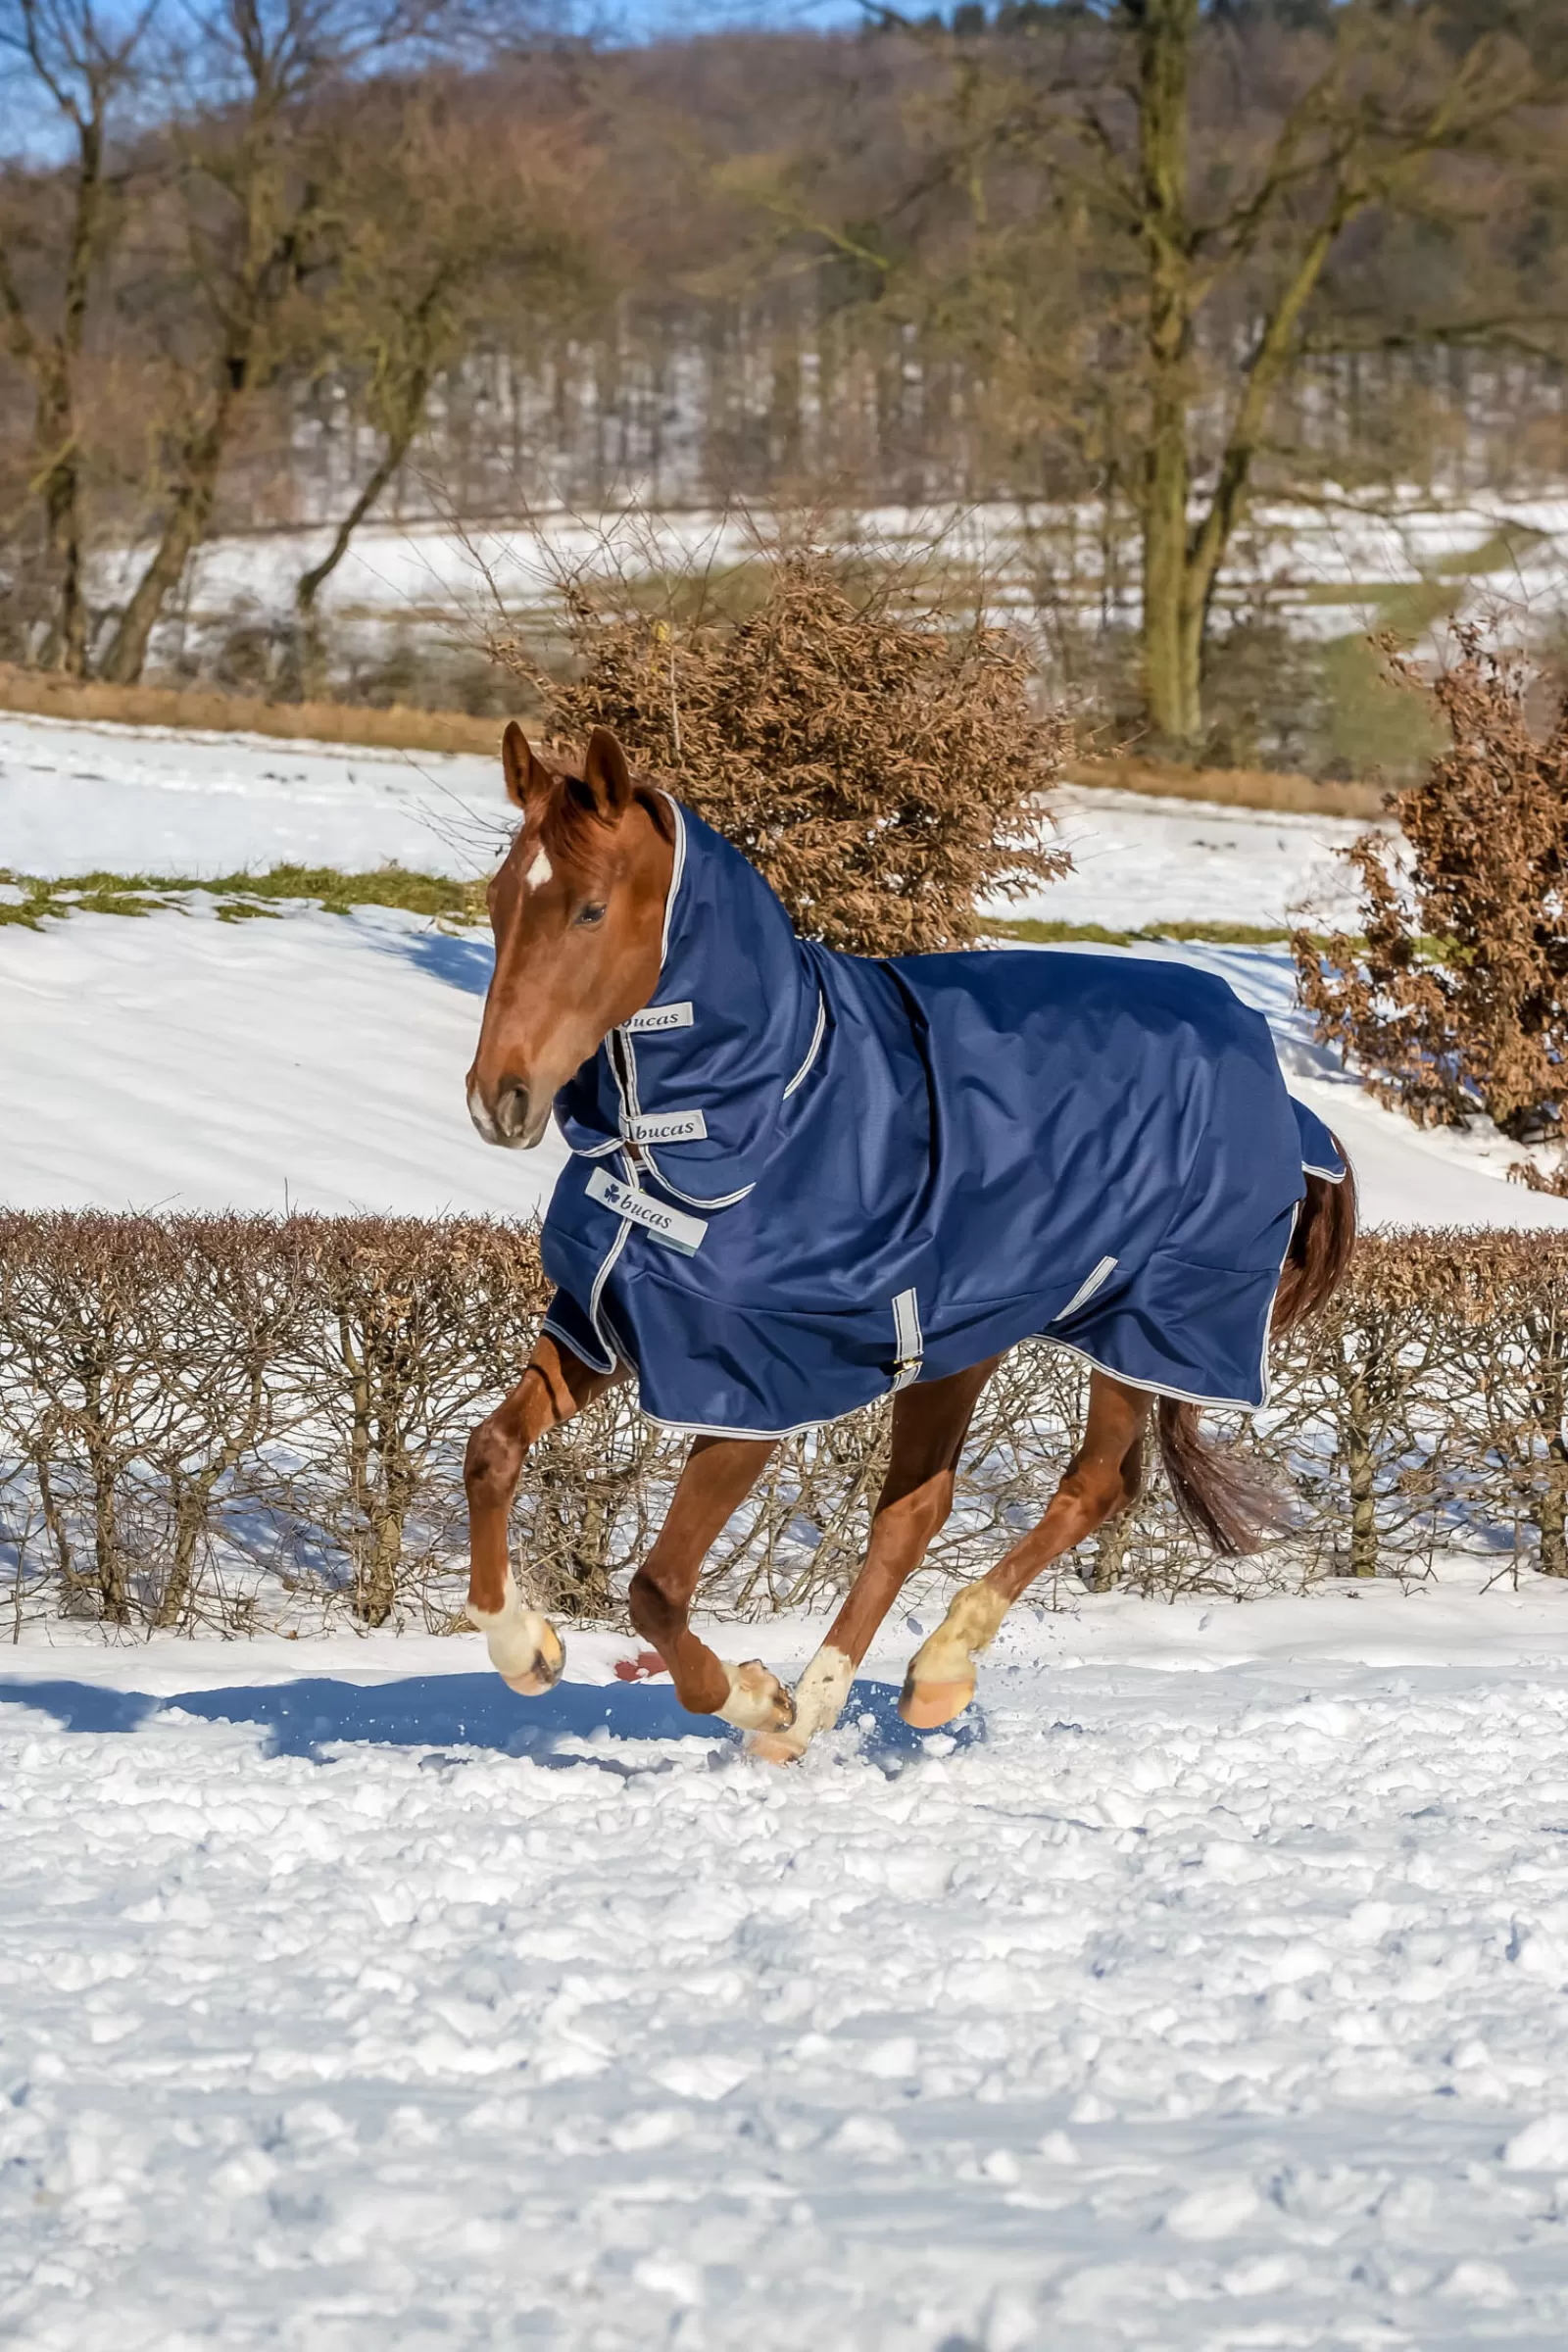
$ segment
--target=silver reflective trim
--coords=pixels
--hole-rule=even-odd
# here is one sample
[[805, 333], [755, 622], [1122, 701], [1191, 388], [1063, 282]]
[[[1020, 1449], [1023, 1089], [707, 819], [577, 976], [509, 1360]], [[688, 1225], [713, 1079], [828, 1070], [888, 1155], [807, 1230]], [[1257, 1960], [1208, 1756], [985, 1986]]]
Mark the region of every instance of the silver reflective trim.
[[1064, 1307], [1051, 1320], [1055, 1321], [1065, 1320], [1086, 1303], [1103, 1284], [1120, 1262], [1114, 1255], [1105, 1255], [1099, 1261]]
[[892, 1386], [895, 1393], [911, 1384], [919, 1374], [923, 1358], [923, 1337], [920, 1324], [916, 1289], [910, 1288], [895, 1296], [892, 1304], [898, 1361], [896, 1373]]
[[818, 1054], [825, 1029], [826, 1011], [825, 1000], [819, 988], [816, 1021], [808, 1052], [802, 1063], [783, 1091], [783, 1100], [788, 1100], [808, 1076]]

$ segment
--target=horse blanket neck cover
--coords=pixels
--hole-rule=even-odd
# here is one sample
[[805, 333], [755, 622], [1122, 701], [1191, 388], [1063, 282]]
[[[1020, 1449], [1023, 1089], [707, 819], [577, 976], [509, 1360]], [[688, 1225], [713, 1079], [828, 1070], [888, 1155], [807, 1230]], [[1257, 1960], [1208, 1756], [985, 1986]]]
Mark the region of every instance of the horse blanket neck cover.
[[1266, 1400], [1268, 1321], [1307, 1167], [1335, 1180], [1345, 1173], [1326, 1127], [1286, 1092], [1266, 1024], [1220, 980], [1176, 963], [1051, 951], [951, 953], [881, 960], [836, 954], [796, 936], [780, 901], [742, 855], [679, 807], [660, 984], [650, 1004], [609, 1037], [555, 1102], [572, 1156], [557, 1183], [543, 1233], [544, 1265], [557, 1290], [544, 1325], [592, 1367], [633, 1366], [644, 1410], [657, 1422], [700, 1432], [774, 1436], [824, 1423], [908, 1383], [953, 1374], [1029, 1336], [1046, 1336], [1130, 1383], [1176, 1396], [1253, 1409]]

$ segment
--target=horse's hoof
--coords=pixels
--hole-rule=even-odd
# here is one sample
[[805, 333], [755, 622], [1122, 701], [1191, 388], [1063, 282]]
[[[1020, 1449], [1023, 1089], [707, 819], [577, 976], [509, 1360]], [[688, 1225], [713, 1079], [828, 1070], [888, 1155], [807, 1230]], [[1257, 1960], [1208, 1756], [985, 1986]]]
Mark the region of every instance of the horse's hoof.
[[787, 1730], [795, 1721], [795, 1701], [783, 1684], [758, 1659], [737, 1666], [726, 1666], [730, 1686], [728, 1698], [717, 1711], [720, 1718], [740, 1730], [751, 1733], [772, 1733]]
[[808, 1741], [795, 1727], [786, 1730], [773, 1732], [754, 1732], [747, 1734], [743, 1743], [745, 1751], [752, 1758], [772, 1766], [785, 1766], [799, 1761], [806, 1751]]
[[911, 1675], [906, 1679], [898, 1706], [899, 1715], [907, 1725], [920, 1730], [935, 1730], [955, 1719], [972, 1702], [975, 1692], [975, 1680], [959, 1681], [918, 1682]]
[[508, 1688], [526, 1698], [541, 1696], [553, 1689], [563, 1676], [565, 1659], [564, 1644], [549, 1622], [541, 1619], [536, 1653], [532, 1661], [519, 1672], [506, 1672], [501, 1675]]

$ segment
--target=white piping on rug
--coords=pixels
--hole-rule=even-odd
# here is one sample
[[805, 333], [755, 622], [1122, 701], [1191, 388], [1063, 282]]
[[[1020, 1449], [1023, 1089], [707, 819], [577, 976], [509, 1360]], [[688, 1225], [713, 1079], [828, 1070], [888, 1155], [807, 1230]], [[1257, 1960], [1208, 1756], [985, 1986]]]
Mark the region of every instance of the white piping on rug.
[[661, 963], [661, 979], [664, 962], [667, 958], [671, 924], [676, 902], [683, 879], [687, 847], [684, 815], [679, 804], [665, 791], [660, 795], [666, 800], [675, 819], [675, 840], [671, 878], [666, 898], [662, 935]]
[[[611, 1358], [612, 1366], [620, 1359], [600, 1317], [600, 1307], [605, 1286], [633, 1228], [627, 1220], [618, 1220], [616, 1233], [596, 1276], [591, 1292], [588, 1310], [590, 1321], [604, 1350]], [[625, 1172], [627, 1184], [633, 1184], [633, 1172], [628, 1161]]]
[[1056, 1323], [1069, 1317], [1088, 1301], [1102, 1287], [1120, 1262], [1114, 1255], [1104, 1255], [1096, 1265], [1064, 1307], [1052, 1320]]
[[825, 1030], [827, 1008], [824, 995], [819, 986], [816, 1020], [811, 1040], [804, 1060], [783, 1091], [783, 1100], [788, 1101], [808, 1074], [818, 1054]]
[[[541, 1324], [541, 1334], [550, 1333], [563, 1343], [571, 1354], [586, 1362], [588, 1358], [584, 1356], [581, 1338], [568, 1332], [547, 1314]], [[590, 1362], [589, 1368], [608, 1375], [615, 1370], [616, 1363], [623, 1359], [616, 1355], [597, 1363]]]

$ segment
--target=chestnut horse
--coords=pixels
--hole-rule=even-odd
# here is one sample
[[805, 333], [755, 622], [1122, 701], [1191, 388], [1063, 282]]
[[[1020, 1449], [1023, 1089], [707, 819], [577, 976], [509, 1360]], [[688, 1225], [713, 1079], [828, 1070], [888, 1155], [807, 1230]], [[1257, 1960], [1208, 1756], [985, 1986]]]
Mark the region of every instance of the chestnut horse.
[[[507, 791], [522, 821], [488, 893], [497, 956], [466, 1093], [472, 1121], [487, 1143], [528, 1150], [544, 1135], [554, 1100], [612, 1033], [650, 1005], [660, 982], [675, 856], [675, 817], [665, 797], [634, 776], [614, 736], [596, 728], [580, 764], [542, 760], [514, 723], [502, 745]], [[696, 1436], [657, 1542], [629, 1587], [631, 1622], [666, 1665], [682, 1706], [746, 1730], [754, 1751], [782, 1762], [836, 1721], [880, 1622], [948, 1517], [968, 1423], [999, 1355], [944, 1376], [896, 1387], [889, 1468], [875, 1507], [866, 1558], [822, 1644], [792, 1695], [760, 1662], [727, 1663], [692, 1632], [688, 1615], [706, 1554], [758, 1479], [777, 1440], [744, 1435]], [[1178, 1505], [1222, 1553], [1253, 1546], [1261, 1499], [1238, 1466], [1202, 1443], [1195, 1405], [1093, 1369], [1085, 1433], [1042, 1520], [980, 1581], [961, 1589], [909, 1666], [899, 1710], [910, 1725], [933, 1729], [957, 1715], [974, 1695], [976, 1655], [994, 1639], [1009, 1606], [1044, 1570], [1136, 1499], [1152, 1414]], [[546, 1329], [517, 1386], [470, 1437], [466, 1467], [471, 1548], [468, 1617], [486, 1633], [491, 1661], [514, 1690], [531, 1695], [551, 1688], [564, 1668], [563, 1644], [547, 1618], [521, 1602], [509, 1569], [509, 1516], [527, 1448], [627, 1373], [594, 1368]], [[1355, 1235], [1353, 1183], [1308, 1173], [1273, 1306], [1272, 1331], [1282, 1333], [1319, 1307], [1342, 1279]]]

